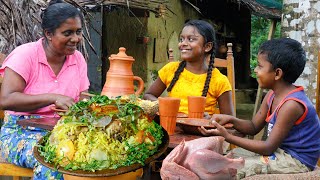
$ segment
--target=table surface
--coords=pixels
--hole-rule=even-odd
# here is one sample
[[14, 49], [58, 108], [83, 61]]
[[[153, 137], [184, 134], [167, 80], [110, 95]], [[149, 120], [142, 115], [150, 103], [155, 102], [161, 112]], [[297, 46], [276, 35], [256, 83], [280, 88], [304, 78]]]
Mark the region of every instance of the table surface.
[[182, 140], [188, 141], [203, 137], [204, 136], [201, 136], [189, 134], [184, 133], [182, 129], [178, 126], [177, 126], [174, 134], [173, 135], [169, 135], [169, 146], [167, 147], [172, 148], [174, 148], [179, 145], [181, 141], [184, 141]]

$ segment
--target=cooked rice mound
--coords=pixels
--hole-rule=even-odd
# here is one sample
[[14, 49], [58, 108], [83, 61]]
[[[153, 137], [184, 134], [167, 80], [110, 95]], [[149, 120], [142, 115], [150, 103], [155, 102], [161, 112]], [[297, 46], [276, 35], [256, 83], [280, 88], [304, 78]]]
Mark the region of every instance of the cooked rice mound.
[[[46, 162], [52, 163], [56, 166], [61, 166], [68, 170], [87, 170], [92, 171], [106, 169], [115, 169], [119, 167], [131, 165], [135, 163], [139, 163], [144, 164], [145, 160], [156, 152], [159, 146], [162, 142], [163, 132], [161, 126], [150, 120], [149, 115], [145, 113], [144, 109], [137, 104], [144, 102], [138, 98], [124, 98], [110, 99], [106, 96], [96, 96], [86, 101], [80, 101], [70, 108], [68, 112], [64, 114], [51, 132], [44, 137], [44, 143], [39, 146], [39, 150]], [[153, 106], [155, 104], [149, 103]]]

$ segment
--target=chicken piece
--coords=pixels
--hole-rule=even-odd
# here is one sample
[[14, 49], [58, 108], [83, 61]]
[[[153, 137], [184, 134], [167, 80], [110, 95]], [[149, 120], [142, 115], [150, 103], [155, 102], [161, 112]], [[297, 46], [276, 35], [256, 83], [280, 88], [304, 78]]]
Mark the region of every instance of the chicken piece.
[[109, 136], [113, 136], [121, 132], [122, 128], [122, 124], [121, 121], [117, 120], [112, 120], [110, 124], [108, 124], [107, 128], [106, 126], [106, 131]]
[[177, 180], [181, 179], [188, 180], [198, 180], [199, 178], [198, 176], [189, 170], [182, 166], [177, 163], [178, 162], [184, 157], [180, 155], [182, 154], [181, 153], [184, 149], [185, 143], [183, 140], [176, 148], [172, 150], [168, 156], [163, 160], [162, 167], [160, 171], [161, 178], [165, 180], [169, 179], [172, 180]]
[[202, 149], [206, 149], [217, 152], [217, 153], [222, 154], [223, 151], [222, 146], [222, 145], [224, 141], [224, 137], [220, 136], [213, 136], [209, 137], [205, 137], [196, 139], [191, 141], [187, 141], [184, 149], [180, 155], [184, 157], [182, 161], [183, 162], [177, 162], [180, 164], [185, 167], [186, 165], [186, 161], [191, 154], [196, 151]]
[[222, 155], [222, 146], [224, 141], [223, 137], [216, 136], [214, 137], [206, 137], [186, 142], [182, 141], [177, 147], [173, 149], [169, 155], [164, 159], [160, 173], [162, 179], [228, 179], [235, 179], [236, 173], [239, 168], [243, 167], [244, 163], [244, 159], [232, 159], [234, 154], [230, 153], [225, 156]]
[[216, 152], [206, 149], [201, 149], [192, 153], [186, 160], [186, 165], [185, 167], [190, 170], [196, 174], [201, 178], [199, 179], [220, 179], [224, 177], [224, 179], [229, 179], [231, 178], [231, 174], [229, 172], [229, 168], [234, 169], [238, 169], [243, 167], [244, 165], [244, 160], [243, 158], [237, 159], [231, 159], [220, 154]]

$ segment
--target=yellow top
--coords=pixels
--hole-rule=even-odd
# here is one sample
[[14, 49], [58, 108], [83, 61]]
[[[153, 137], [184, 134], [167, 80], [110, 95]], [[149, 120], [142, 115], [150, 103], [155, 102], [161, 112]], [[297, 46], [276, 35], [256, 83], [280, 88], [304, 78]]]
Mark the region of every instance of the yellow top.
[[[182, 112], [188, 114], [188, 96], [201, 96], [204, 85], [206, 78], [206, 74], [195, 74], [185, 69], [180, 75], [178, 80], [170, 92], [168, 92], [168, 96], [172, 97], [176, 97], [181, 99], [179, 112]], [[227, 91], [231, 91], [231, 86], [229, 82], [227, 77], [220, 72], [217, 68], [213, 68], [212, 75], [206, 100], [206, 104], [205, 111], [209, 113], [209, 114], [213, 114], [216, 110], [217, 106], [217, 98], [222, 94]], [[175, 72], [179, 66], [179, 62], [170, 62], [160, 69], [158, 73], [160, 78], [164, 84], [168, 87], [172, 80]]]

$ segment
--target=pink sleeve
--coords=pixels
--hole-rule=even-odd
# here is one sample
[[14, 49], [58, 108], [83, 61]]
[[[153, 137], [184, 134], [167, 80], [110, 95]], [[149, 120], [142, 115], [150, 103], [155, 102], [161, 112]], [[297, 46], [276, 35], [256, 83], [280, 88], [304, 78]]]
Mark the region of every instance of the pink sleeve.
[[4, 61], [1, 68], [0, 69], [0, 75], [3, 76], [4, 76], [4, 72], [6, 67], [8, 67], [17, 73], [24, 79], [26, 83], [28, 83], [32, 66], [32, 55], [33, 51], [30, 51], [30, 48], [23, 48], [26, 46], [22, 45], [18, 47], [15, 50], [10, 53]]

